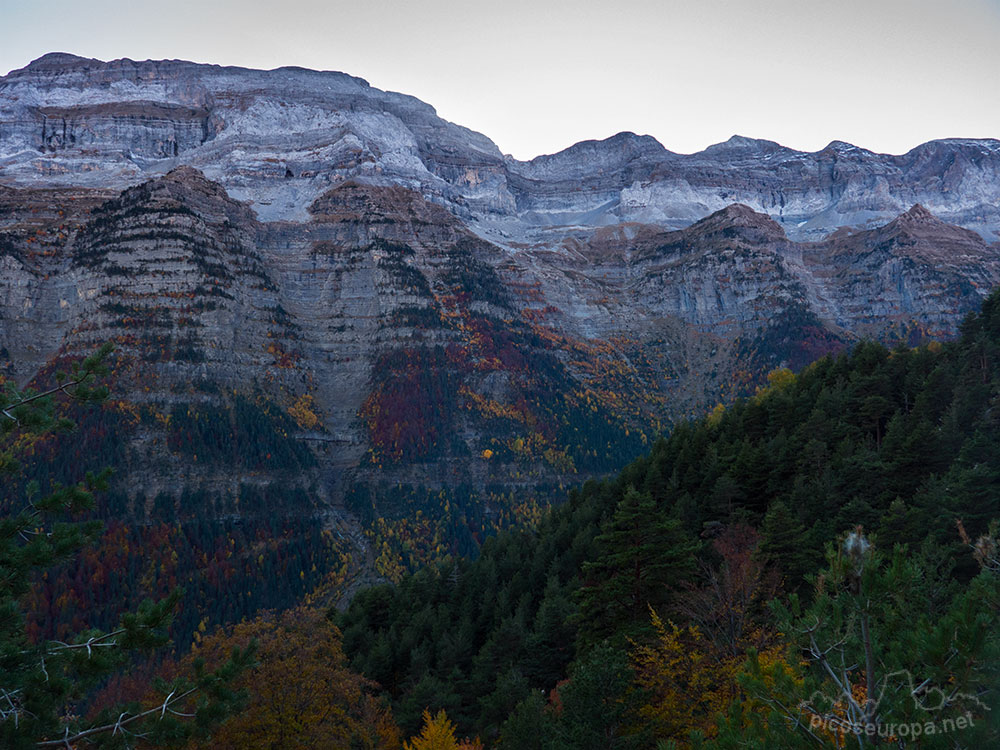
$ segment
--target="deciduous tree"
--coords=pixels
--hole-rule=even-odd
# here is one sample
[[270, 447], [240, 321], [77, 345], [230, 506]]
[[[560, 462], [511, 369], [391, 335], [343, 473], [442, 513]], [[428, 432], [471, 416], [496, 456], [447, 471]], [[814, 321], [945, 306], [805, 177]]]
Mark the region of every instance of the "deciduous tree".
[[423, 726], [419, 735], [404, 744], [404, 750], [482, 750], [482, 744], [477, 740], [458, 740], [455, 735], [456, 727], [448, 718], [446, 713], [442, 710], [433, 716], [426, 709], [423, 713]]
[[195, 746], [217, 750], [252, 748], [263, 750], [303, 750], [320, 747], [346, 747], [370, 750], [393, 750], [400, 745], [399, 732], [387, 707], [374, 694], [375, 684], [349, 669], [342, 649], [340, 632], [327, 618], [315, 610], [300, 607], [278, 615], [266, 613], [252, 620], [218, 631], [194, 647], [188, 661], [203, 660], [210, 665], [220, 662], [230, 650], [245, 648], [255, 642], [258, 656], [257, 664], [243, 673], [236, 684], [250, 696], [246, 709], [230, 719], [215, 731], [209, 742], [200, 742]]

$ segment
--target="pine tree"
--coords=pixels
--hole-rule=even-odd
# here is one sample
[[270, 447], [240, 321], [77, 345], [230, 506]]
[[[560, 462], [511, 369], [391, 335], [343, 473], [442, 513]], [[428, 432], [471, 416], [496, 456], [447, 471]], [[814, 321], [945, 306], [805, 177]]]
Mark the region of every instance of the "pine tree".
[[808, 573], [813, 572], [819, 562], [819, 556], [814, 553], [814, 547], [803, 524], [783, 501], [775, 501], [771, 505], [764, 517], [761, 528], [761, 537], [758, 553], [763, 560], [777, 568], [789, 590], [800, 590], [805, 584], [804, 576]]
[[[899, 545], [885, 556], [858, 527], [828, 551], [828, 568], [818, 577], [812, 604], [802, 609], [794, 595], [789, 606], [775, 605], [780, 630], [791, 637], [789, 655], [807, 660], [801, 674], [780, 673], [753, 658], [741, 684], [754, 701], [769, 707], [767, 715], [750, 719], [747, 702], [736, 705], [720, 726], [718, 740], [709, 746], [720, 749], [844, 747], [846, 738], [859, 747], [885, 746], [891, 735], [894, 748], [994, 747], [1000, 738], [998, 681], [1000, 666], [1000, 642], [996, 636], [1000, 615], [1000, 580], [987, 555], [977, 554], [983, 572], [947, 602], [935, 602], [942, 581], [934, 581], [933, 565]], [[973, 549], [989, 548], [989, 537], [983, 537]]]
[[550, 750], [629, 750], [645, 746], [634, 730], [636, 704], [638, 696], [632, 688], [634, 676], [624, 650], [603, 643], [574, 665], [568, 682], [559, 688], [558, 695], [559, 715], [551, 734], [543, 746]]
[[633, 634], [639, 630], [648, 629], [648, 607], [657, 608], [664, 604], [678, 585], [691, 578], [695, 570], [695, 553], [700, 545], [683, 531], [679, 521], [657, 508], [650, 496], [629, 486], [604, 532], [596, 540], [600, 554], [595, 561], [584, 563], [582, 571], [584, 583], [580, 591], [580, 637], [585, 647], [614, 634]]
[[497, 747], [503, 750], [543, 750], [546, 746], [546, 739], [553, 734], [554, 718], [551, 712], [547, 710], [543, 693], [536, 690], [530, 693], [511, 713], [501, 728]]
[[574, 607], [570, 599], [560, 586], [557, 578], [553, 576], [549, 579], [536, 615], [532, 635], [528, 638], [527, 648], [532, 657], [529, 676], [534, 683], [550, 688], [565, 674], [565, 670], [571, 658], [576, 631], [568, 621], [574, 611]]

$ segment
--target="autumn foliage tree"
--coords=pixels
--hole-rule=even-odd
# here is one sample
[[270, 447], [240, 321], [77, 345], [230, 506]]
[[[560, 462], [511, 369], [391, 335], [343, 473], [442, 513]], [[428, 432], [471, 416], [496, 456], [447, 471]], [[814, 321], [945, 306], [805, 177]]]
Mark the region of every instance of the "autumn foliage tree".
[[715, 736], [717, 716], [726, 712], [730, 704], [743, 695], [737, 680], [750, 653], [770, 667], [783, 659], [778, 633], [768, 624], [767, 604], [778, 593], [778, 577], [765, 565], [757, 554], [759, 535], [750, 525], [738, 522], [723, 529], [712, 542], [712, 550], [718, 559], [717, 565], [704, 565], [700, 584], [681, 597], [677, 610], [687, 623], [684, 627], [663, 620], [652, 610], [650, 615], [655, 636], [651, 641], [634, 644], [631, 653], [636, 685], [644, 695], [643, 704], [638, 710], [641, 722], [657, 740], [672, 741], [684, 747], [693, 731], [708, 737]]
[[423, 724], [420, 734], [404, 744], [404, 750], [482, 750], [483, 746], [478, 739], [470, 740], [458, 740], [455, 735], [456, 727], [448, 718], [445, 711], [441, 710], [432, 716], [430, 712], [425, 709], [422, 716]]
[[678, 611], [707, 637], [719, 653], [737, 657], [745, 655], [748, 648], [765, 649], [775, 641], [777, 635], [766, 626], [769, 603], [780, 593], [780, 578], [759, 553], [762, 535], [746, 522], [740, 521], [724, 527], [712, 542], [711, 549], [717, 561], [715, 565], [703, 563], [700, 583], [679, 597]]
[[303, 750], [322, 747], [373, 750], [394, 750], [400, 746], [399, 732], [387, 707], [373, 695], [375, 684], [348, 669], [342, 649], [340, 631], [318, 611], [300, 607], [279, 615], [267, 614], [220, 631], [195, 645], [189, 660], [204, 659], [209, 665], [218, 662], [233, 648], [245, 648], [251, 643], [257, 643], [257, 664], [242, 675], [236, 686], [246, 690], [250, 697], [247, 708], [220, 727], [208, 743], [196, 743], [193, 747], [217, 750], [241, 750], [246, 747], [264, 750]]
[[[1000, 730], [997, 573], [1000, 569], [997, 534], [988, 530], [1000, 496], [1000, 291], [965, 322], [960, 341], [891, 349], [863, 341], [841, 355], [821, 359], [798, 374], [778, 370], [756, 396], [717, 409], [708, 420], [681, 422], [617, 477], [587, 483], [528, 533], [502, 533], [485, 544], [477, 560], [404, 577], [397, 587], [357, 596], [343, 621], [353, 663], [391, 688], [409, 731], [424, 705], [447, 709], [462, 733], [475, 732], [504, 750], [571, 750], [680, 745], [753, 750], [866, 745], [961, 748], [998, 746]], [[976, 720], [964, 733], [866, 739], [809, 726], [815, 721], [876, 732], [897, 722], [928, 721]], [[852, 566], [839, 542], [823, 569], [823, 544], [860, 523], [873, 550]], [[946, 704], [929, 713], [925, 699], [943, 694]], [[955, 535], [955, 520], [963, 519], [964, 536]], [[742, 535], [724, 531], [744, 522]]]

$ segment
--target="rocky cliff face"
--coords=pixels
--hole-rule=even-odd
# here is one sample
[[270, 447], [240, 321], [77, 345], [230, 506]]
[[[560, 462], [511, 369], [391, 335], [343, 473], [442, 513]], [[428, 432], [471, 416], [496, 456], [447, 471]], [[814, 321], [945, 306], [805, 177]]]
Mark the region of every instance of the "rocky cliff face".
[[[694, 155], [671, 154], [651, 138], [624, 134], [523, 163], [504, 157], [487, 138], [439, 119], [430, 106], [342, 74], [290, 69], [257, 71], [175, 62], [107, 62], [50, 54], [0, 81], [0, 367], [23, 383], [53, 359], [109, 339], [117, 342], [116, 405], [129, 429], [126, 481], [154, 515], [153, 495], [180, 497], [190, 488], [239, 495], [248, 484], [298, 488], [293, 513], [329, 513], [349, 519], [390, 515], [407, 522], [408, 545], [430, 547], [521, 519], [526, 496], [620, 466], [665, 424], [752, 389], [773, 366], [801, 366], [864, 335], [902, 341], [949, 335], [1000, 278], [1000, 252], [990, 239], [1000, 227], [1000, 142], [942, 140], [900, 156], [877, 155], [839, 142], [811, 155], [738, 137]], [[414, 520], [427, 507], [445, 526]]]
[[[938, 216], [976, 230], [992, 241], [997, 238], [997, 169], [1000, 162], [1000, 141], [947, 140], [924, 144], [901, 156], [881, 155], [838, 141], [815, 153], [798, 152], [771, 142], [737, 137], [692, 155], [670, 154], [650, 138], [622, 134], [601, 143], [579, 144], [556, 156], [538, 158], [526, 164], [507, 161], [511, 173], [531, 181], [518, 196], [518, 206], [558, 219], [559, 224], [631, 220], [682, 227], [731, 203], [743, 203], [776, 219], [796, 240], [823, 236], [841, 226], [861, 227], [882, 223], [918, 202], [924, 204]], [[575, 174], [571, 165], [577, 159], [587, 174]], [[586, 181], [575, 198], [573, 179]], [[558, 175], [566, 175], [563, 190]]]
[[212, 389], [261, 392], [290, 414], [303, 414], [296, 437], [322, 458], [324, 496], [336, 498], [357, 481], [393, 480], [435, 486], [488, 476], [571, 477], [608, 469], [619, 459], [608, 437], [628, 446], [627, 433], [650, 436], [660, 423], [737, 394], [771, 366], [803, 364], [864, 334], [894, 338], [949, 334], [999, 278], [998, 251], [973, 232], [941, 222], [919, 205], [878, 230], [842, 231], [819, 243], [793, 243], [773, 219], [734, 203], [681, 231], [634, 223], [598, 230], [590, 237], [511, 252], [483, 240], [442, 206], [407, 188], [345, 181], [310, 203], [307, 222], [264, 222], [195, 169], [184, 166], [109, 199], [100, 193], [7, 189], [8, 223], [2, 232], [4, 317], [0, 337], [9, 374], [24, 380], [56, 355], [113, 340], [129, 370], [121, 376], [127, 399], [164, 414], [184, 405], [219, 402]]
[[431, 107], [409, 96], [380, 91], [351, 76], [289, 68], [265, 72], [171, 61], [117, 61], [109, 63], [53, 53], [0, 80], [0, 163], [6, 183], [31, 184], [42, 182], [122, 188], [188, 163], [222, 183], [233, 197], [248, 201], [263, 219], [307, 219], [306, 208], [321, 194], [347, 177], [358, 176], [420, 188], [444, 200], [483, 211], [511, 209], [514, 201], [503, 190], [503, 160], [496, 146], [483, 136], [439, 119]]
[[775, 218], [794, 239], [817, 239], [842, 226], [865, 227], [882, 224], [919, 202], [941, 219], [975, 230], [992, 242], [1000, 225], [1000, 141], [945, 140], [927, 143], [899, 156], [878, 154], [838, 141], [815, 153], [798, 152], [772, 142], [738, 137], [691, 155], [670, 153], [651, 137], [623, 133], [604, 141], [579, 143], [560, 153], [522, 162], [503, 156], [488, 138], [438, 118], [433, 108], [409, 96], [372, 89], [365, 81], [342, 74], [290, 68], [260, 71], [169, 61], [101, 61], [51, 53], [0, 80], [0, 162], [4, 184], [35, 186], [41, 183], [122, 188], [184, 164], [197, 167], [266, 220], [306, 220], [306, 207], [328, 189], [351, 177], [414, 188], [467, 222], [473, 230], [503, 245], [540, 241], [557, 242], [569, 228], [588, 229], [632, 220], [678, 229], [736, 202]]

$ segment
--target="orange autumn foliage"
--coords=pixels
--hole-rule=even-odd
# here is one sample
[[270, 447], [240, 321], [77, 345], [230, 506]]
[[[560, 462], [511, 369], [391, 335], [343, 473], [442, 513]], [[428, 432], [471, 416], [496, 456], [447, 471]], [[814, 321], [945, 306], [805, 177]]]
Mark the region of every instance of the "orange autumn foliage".
[[[664, 621], [651, 610], [654, 637], [650, 643], [635, 644], [631, 654], [637, 686], [648, 697], [638, 712], [658, 740], [673, 741], [680, 747], [686, 747], [690, 732], [696, 730], [711, 738], [717, 734], [716, 717], [725, 712], [734, 701], [746, 699], [737, 679], [752, 654], [764, 670], [785, 667], [779, 635], [763, 625], [766, 602], [777, 594], [777, 579], [756, 553], [759, 541], [758, 533], [746, 524], [735, 524], [722, 530], [711, 545], [721, 561], [719, 567], [704, 571], [703, 585], [683, 596], [679, 609], [690, 623], [684, 628]], [[763, 709], [752, 702], [746, 703], [754, 713]]]
[[249, 692], [249, 704], [246, 710], [230, 719], [215, 732], [210, 741], [192, 747], [216, 750], [304, 750], [321, 747], [355, 747], [370, 750], [396, 750], [400, 744], [399, 732], [386, 705], [373, 695], [375, 684], [348, 669], [342, 649], [340, 632], [322, 613], [305, 608], [297, 608], [279, 616], [267, 615], [234, 626], [204, 639], [193, 650], [191, 658], [203, 657], [209, 666], [222, 661], [233, 646], [245, 647], [254, 639], [258, 645], [256, 667], [246, 672], [234, 686]]
[[313, 397], [309, 394], [303, 394], [296, 400], [288, 410], [288, 414], [293, 418], [300, 428], [310, 430], [315, 428], [319, 424], [320, 420], [315, 411], [316, 408]]

